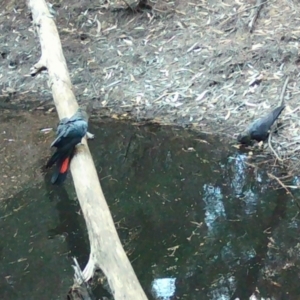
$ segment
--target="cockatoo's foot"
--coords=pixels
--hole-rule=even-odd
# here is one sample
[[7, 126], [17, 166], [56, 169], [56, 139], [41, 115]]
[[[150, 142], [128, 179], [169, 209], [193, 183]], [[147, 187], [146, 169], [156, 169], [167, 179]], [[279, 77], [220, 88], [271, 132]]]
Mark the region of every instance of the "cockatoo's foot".
[[94, 139], [95, 135], [89, 132], [87, 132], [86, 137], [87, 135], [87, 139]]

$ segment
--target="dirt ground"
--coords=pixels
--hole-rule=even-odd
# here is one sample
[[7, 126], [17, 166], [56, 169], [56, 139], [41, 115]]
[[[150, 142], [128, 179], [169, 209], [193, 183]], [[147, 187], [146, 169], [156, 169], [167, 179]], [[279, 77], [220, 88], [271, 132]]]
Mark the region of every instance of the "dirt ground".
[[[288, 75], [289, 81], [284, 96], [286, 108], [282, 115], [282, 127], [272, 138], [273, 147], [281, 158], [291, 158], [291, 162], [298, 160], [299, 138], [299, 106], [297, 98], [300, 92], [298, 81], [299, 73], [300, 6], [297, 1], [285, 0], [268, 1], [264, 3], [251, 33], [249, 25], [258, 6], [255, 1], [178, 0], [149, 2], [154, 10], [141, 13], [116, 9], [127, 5], [122, 1], [82, 1], [57, 0], [51, 2], [61, 40], [78, 101], [93, 101], [94, 108], [100, 109], [101, 114], [119, 117], [132, 117], [137, 120], [153, 120], [163, 124], [178, 124], [206, 132], [218, 133], [233, 138], [253, 120], [267, 112], [278, 104], [283, 85]], [[44, 108], [53, 107], [51, 91], [48, 86], [46, 71], [33, 78], [29, 75], [30, 69], [40, 58], [40, 44], [30, 19], [30, 11], [23, 1], [4, 0], [0, 12], [0, 109], [38, 101], [37, 107]]]
[[0, 202], [4, 198], [12, 197], [21, 190], [27, 187], [31, 187], [35, 184], [39, 185], [44, 180], [43, 167], [46, 159], [50, 156], [51, 152], [49, 146], [55, 134], [53, 131], [47, 131], [41, 130], [47, 127], [52, 129], [57, 123], [57, 118], [52, 114], [46, 114], [42, 115], [38, 112], [31, 113], [25, 112], [14, 113], [14, 117], [10, 112], [1, 112], [0, 129], [1, 127], [0, 138]]

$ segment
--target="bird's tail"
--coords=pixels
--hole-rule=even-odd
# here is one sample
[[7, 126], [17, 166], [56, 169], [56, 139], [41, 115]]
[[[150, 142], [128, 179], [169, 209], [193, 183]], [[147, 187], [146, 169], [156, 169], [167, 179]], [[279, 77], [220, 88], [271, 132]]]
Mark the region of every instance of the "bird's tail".
[[73, 150], [73, 151], [70, 156], [58, 159], [56, 163], [56, 167], [54, 172], [51, 178], [51, 183], [60, 185], [61, 184], [65, 181], [66, 178], [70, 167], [70, 163], [75, 151], [75, 147]]
[[62, 155], [58, 149], [57, 149], [53, 155], [51, 156], [46, 165], [46, 168], [50, 168], [56, 163], [61, 156]]
[[283, 106], [280, 106], [276, 108], [272, 111], [272, 122], [271, 127], [272, 125], [280, 115], [283, 110], [285, 107], [285, 105], [281, 105]]
[[55, 153], [51, 156], [46, 165], [46, 169], [52, 167], [56, 162], [56, 167], [52, 177], [51, 182], [54, 184], [61, 184], [65, 180], [70, 166], [70, 162], [75, 152], [75, 146], [79, 143], [81, 139], [74, 139], [71, 141], [69, 141], [62, 146], [56, 149]]

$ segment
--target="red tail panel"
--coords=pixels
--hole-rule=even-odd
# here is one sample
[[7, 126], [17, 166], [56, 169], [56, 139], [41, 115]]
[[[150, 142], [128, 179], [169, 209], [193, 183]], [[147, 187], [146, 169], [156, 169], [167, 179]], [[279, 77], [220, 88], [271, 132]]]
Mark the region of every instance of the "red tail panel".
[[70, 157], [67, 157], [62, 163], [59, 171], [61, 172], [59, 173], [64, 173], [68, 171], [69, 167], [70, 159]]

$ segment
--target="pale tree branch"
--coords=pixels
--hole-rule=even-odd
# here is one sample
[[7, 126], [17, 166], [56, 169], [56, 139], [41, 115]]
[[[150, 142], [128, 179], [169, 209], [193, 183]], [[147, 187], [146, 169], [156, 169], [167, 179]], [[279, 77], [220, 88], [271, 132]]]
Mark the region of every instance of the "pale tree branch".
[[[106, 276], [113, 295], [115, 300], [122, 300], [129, 299], [140, 300], [147, 299], [121, 244], [110, 212], [101, 188], [95, 166], [85, 139], [83, 140], [84, 146], [78, 147], [79, 151], [72, 160], [71, 165], [71, 171], [76, 191], [86, 223], [90, 242], [90, 255], [88, 263], [82, 274], [84, 280], [87, 281], [92, 277], [96, 268], [100, 268]], [[36, 71], [46, 67], [48, 72], [54, 101], [56, 107], [60, 118], [72, 116], [78, 108], [67, 66], [63, 53], [60, 40], [53, 17], [49, 12], [45, 0], [29, 0], [28, 5], [31, 10], [33, 19], [33, 24], [37, 31], [41, 46], [41, 58], [35, 67]]]

